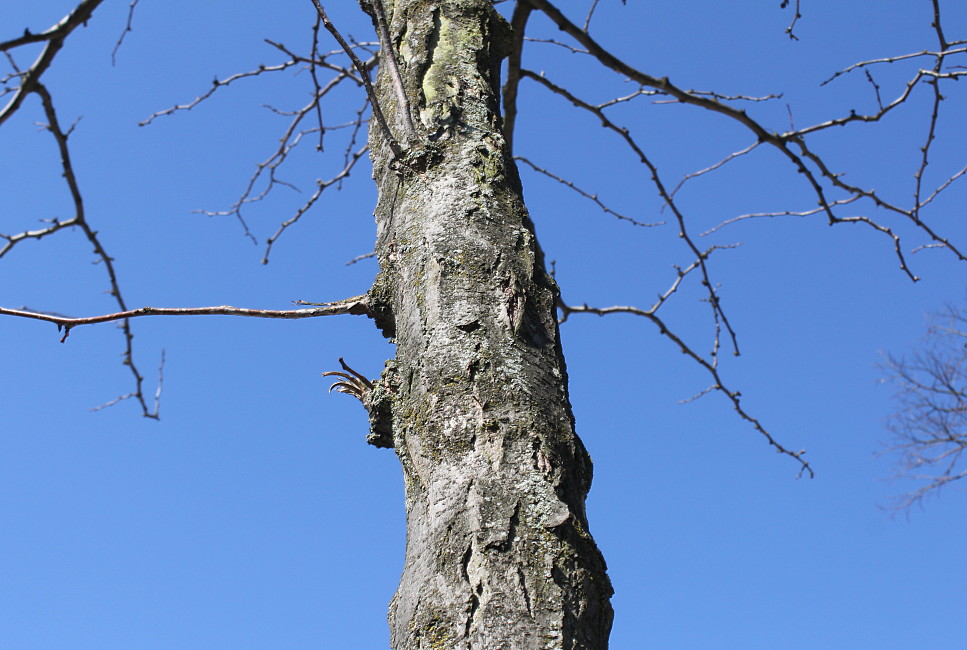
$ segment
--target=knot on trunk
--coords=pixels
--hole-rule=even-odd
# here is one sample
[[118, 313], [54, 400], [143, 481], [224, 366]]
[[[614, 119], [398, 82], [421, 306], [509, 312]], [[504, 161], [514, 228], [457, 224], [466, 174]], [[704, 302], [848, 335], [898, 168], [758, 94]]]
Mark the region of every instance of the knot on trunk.
[[344, 371], [328, 371], [321, 374], [325, 376], [334, 376], [340, 378], [329, 388], [358, 398], [369, 413], [370, 431], [366, 438], [368, 443], [381, 448], [393, 448], [392, 423], [392, 403], [396, 392], [395, 375], [395, 362], [389, 360], [379, 380], [371, 381], [347, 365], [343, 359], [339, 357], [339, 362]]

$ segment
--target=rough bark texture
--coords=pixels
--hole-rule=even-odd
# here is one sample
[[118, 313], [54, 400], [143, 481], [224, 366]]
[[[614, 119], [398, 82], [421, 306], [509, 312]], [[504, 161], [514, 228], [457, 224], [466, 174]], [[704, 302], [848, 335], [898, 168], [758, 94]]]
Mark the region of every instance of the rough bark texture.
[[405, 568], [389, 614], [393, 648], [606, 648], [612, 619], [611, 589], [604, 562], [589, 532], [584, 506], [592, 475], [591, 461], [575, 433], [555, 314], [556, 285], [547, 273], [521, 195], [519, 177], [502, 135], [499, 111], [499, 66], [508, 46], [509, 28], [487, 0], [398, 0], [384, 3], [418, 134], [417, 141], [405, 142], [402, 112], [385, 66], [381, 66], [376, 94], [406, 152], [394, 157], [384, 135], [374, 124], [370, 137], [379, 198], [377, 210], [379, 275], [370, 294], [371, 311], [385, 335], [394, 338], [398, 351], [365, 401], [372, 419], [371, 443], [395, 448], [403, 468], [408, 525]]

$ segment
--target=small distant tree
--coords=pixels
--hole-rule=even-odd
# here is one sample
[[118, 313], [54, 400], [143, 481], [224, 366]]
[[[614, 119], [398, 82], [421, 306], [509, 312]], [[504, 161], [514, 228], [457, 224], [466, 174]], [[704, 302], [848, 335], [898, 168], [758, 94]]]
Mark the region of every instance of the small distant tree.
[[[395, 449], [403, 470], [407, 519], [406, 562], [389, 614], [393, 648], [606, 648], [612, 621], [612, 588], [585, 514], [585, 499], [593, 479], [590, 458], [575, 431], [558, 322], [579, 314], [633, 314], [645, 320], [707, 374], [710, 386], [774, 449], [794, 462], [801, 475], [813, 475], [802, 450], [782, 444], [747, 408], [719, 371], [720, 350], [739, 354], [736, 338], [711, 270], [710, 258], [722, 245], [700, 245], [695, 225], [675, 198], [682, 184], [746, 156], [770, 150], [813, 196], [810, 207], [736, 216], [721, 225], [762, 217], [813, 217], [869, 229], [892, 249], [903, 273], [916, 280], [901, 243], [901, 227], [923, 245], [944, 248], [962, 262], [962, 250], [932, 226], [925, 209], [966, 171], [950, 170], [929, 187], [924, 173], [937, 136], [944, 86], [965, 75], [966, 40], [950, 40], [943, 30], [940, 0], [925, 1], [933, 41], [921, 49], [856, 63], [832, 75], [865, 78], [877, 100], [872, 110], [852, 110], [806, 126], [757, 116], [755, 106], [774, 98], [692, 89], [619, 57], [591, 35], [598, 0], [585, 2], [579, 18], [545, 0], [361, 0], [379, 45], [346, 39], [314, 0], [311, 50], [301, 53], [272, 42], [283, 61], [216, 81], [208, 93], [158, 115], [196, 106], [225, 85], [295, 67], [307, 68], [312, 101], [294, 112], [278, 151], [263, 163], [230, 213], [245, 224], [241, 210], [282, 182], [275, 175], [294, 146], [325, 133], [320, 107], [336, 86], [358, 85], [361, 105], [350, 125], [357, 130], [368, 124], [368, 144], [347, 148], [343, 171], [320, 184], [305, 204], [266, 241], [266, 251], [367, 153], [372, 161], [377, 191], [375, 254], [381, 268], [367, 294], [287, 311], [229, 307], [132, 309], [122, 298], [120, 279], [86, 211], [68, 145], [71, 128], [60, 119], [44, 76], [72, 32], [89, 21], [103, 0], [81, 0], [69, 15], [43, 32], [27, 32], [0, 43], [9, 63], [0, 126], [24, 107], [28, 96], [37, 98], [60, 153], [62, 172], [76, 207], [73, 216], [3, 237], [0, 257], [22, 242], [78, 227], [103, 262], [118, 312], [78, 319], [32, 310], [3, 308], [0, 314], [49, 321], [63, 330], [106, 321], [120, 321], [135, 387], [129, 396], [154, 418], [132, 350], [131, 320], [140, 316], [222, 314], [279, 319], [365, 313], [397, 349], [379, 379], [368, 379], [347, 365], [331, 372], [337, 389], [359, 398], [369, 413], [371, 445]], [[514, 146], [519, 84], [531, 83], [590, 116], [626, 146], [664, 204], [673, 241], [682, 243], [685, 259], [651, 305], [606, 307], [566, 303], [549, 272], [523, 200], [518, 162], [560, 182], [616, 217], [640, 223], [614, 210], [581, 185], [517, 155]], [[828, 131], [877, 123], [907, 106], [914, 95], [927, 107], [912, 199], [905, 205], [846, 175], [813, 144]], [[747, 146], [682, 179], [664, 178], [638, 138], [612, 118], [612, 107], [646, 99], [707, 111], [747, 138]], [[541, 15], [562, 35], [538, 39], [566, 55], [581, 55], [598, 66], [599, 73], [629, 81], [629, 94], [603, 102], [590, 101], [571, 85], [526, 67], [532, 15]], [[707, 349], [694, 346], [668, 324], [663, 307], [687, 283], [696, 283], [703, 292], [713, 333]], [[876, 81], [877, 70], [890, 64], [912, 64], [906, 81], [887, 90]], [[44, 49], [31, 65], [20, 65], [17, 50], [39, 43]], [[794, 39], [800, 4], [781, 2], [794, 12], [786, 32]], [[340, 45], [336, 52], [322, 46], [325, 28]]]
[[905, 356], [886, 355], [883, 365], [888, 381], [896, 387], [895, 397], [896, 412], [886, 420], [894, 438], [888, 453], [897, 460], [897, 477], [915, 482], [917, 487], [898, 498], [895, 505], [903, 511], [940, 492], [944, 488], [967, 476], [967, 357], [967, 312], [949, 305], [945, 310], [931, 315], [926, 335], [918, 349]]

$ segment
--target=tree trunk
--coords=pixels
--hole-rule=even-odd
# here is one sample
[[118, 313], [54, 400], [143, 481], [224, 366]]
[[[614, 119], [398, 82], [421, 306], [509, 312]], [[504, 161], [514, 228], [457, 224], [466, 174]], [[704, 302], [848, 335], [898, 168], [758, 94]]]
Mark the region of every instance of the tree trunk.
[[[392, 648], [606, 648], [613, 615], [609, 600], [613, 592], [602, 557], [589, 532], [584, 506], [592, 475], [591, 461], [575, 433], [555, 313], [557, 287], [547, 273], [523, 202], [518, 174], [501, 132], [498, 71], [511, 41], [509, 27], [487, 0], [398, 0], [384, 2], [403, 87], [398, 89], [385, 56], [375, 87], [381, 108], [401, 146], [392, 146], [376, 121], [371, 121], [370, 140], [379, 197], [377, 209], [379, 274], [370, 295], [371, 312], [385, 335], [394, 338], [398, 352], [365, 400], [372, 419], [371, 444], [395, 447], [403, 469], [407, 518], [406, 561], [400, 585], [389, 607]], [[408, 99], [416, 134], [408, 137], [402, 91]]]

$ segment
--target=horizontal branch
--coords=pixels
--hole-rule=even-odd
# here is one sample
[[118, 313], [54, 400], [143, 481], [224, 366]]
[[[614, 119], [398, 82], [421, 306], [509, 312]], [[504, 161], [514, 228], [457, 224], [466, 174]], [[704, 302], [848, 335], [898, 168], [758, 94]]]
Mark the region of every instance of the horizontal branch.
[[185, 316], [218, 315], [281, 319], [298, 319], [342, 314], [362, 315], [368, 313], [367, 295], [362, 295], [339, 301], [319, 304], [311, 308], [287, 310], [276, 310], [243, 308], [224, 305], [220, 306], [185, 308], [167, 308], [145, 307], [98, 316], [73, 318], [55, 314], [26, 310], [18, 310], [0, 307], [0, 315], [28, 318], [54, 323], [65, 331], [62, 341], [66, 339], [70, 331], [74, 327], [146, 316]]

